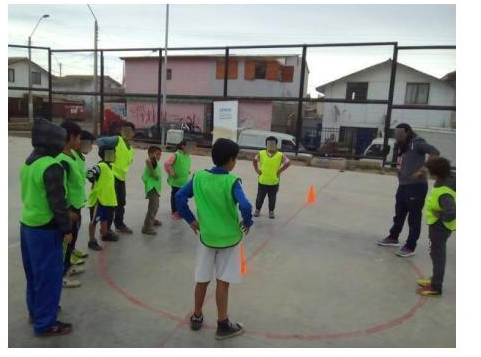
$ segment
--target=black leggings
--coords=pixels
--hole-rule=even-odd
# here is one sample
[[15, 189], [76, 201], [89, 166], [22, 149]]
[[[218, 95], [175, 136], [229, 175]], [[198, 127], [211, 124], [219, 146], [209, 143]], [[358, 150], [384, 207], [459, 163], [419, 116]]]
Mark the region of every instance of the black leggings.
[[268, 195], [269, 207], [269, 211], [274, 211], [276, 203], [276, 196], [278, 192], [279, 188], [279, 185], [264, 185], [259, 183], [258, 186], [258, 191], [256, 201], [256, 209], [259, 210], [261, 209], [266, 195]]

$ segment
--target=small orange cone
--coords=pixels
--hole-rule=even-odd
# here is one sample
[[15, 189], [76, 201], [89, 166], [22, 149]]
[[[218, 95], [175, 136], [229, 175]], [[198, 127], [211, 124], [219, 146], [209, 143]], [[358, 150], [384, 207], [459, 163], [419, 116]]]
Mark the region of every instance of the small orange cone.
[[241, 269], [241, 273], [243, 274], [247, 274], [247, 269], [246, 265], [245, 252], [244, 242], [241, 242], [240, 245], [240, 251]]
[[316, 199], [315, 194], [315, 190], [313, 185], [311, 185], [309, 190], [307, 199], [307, 203], [311, 204], [315, 203]]

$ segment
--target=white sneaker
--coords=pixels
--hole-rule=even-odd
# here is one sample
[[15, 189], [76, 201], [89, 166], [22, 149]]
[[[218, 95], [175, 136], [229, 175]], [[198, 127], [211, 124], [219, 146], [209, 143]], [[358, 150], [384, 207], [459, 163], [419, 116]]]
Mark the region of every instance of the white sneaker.
[[85, 272], [85, 269], [83, 267], [75, 266], [71, 266], [67, 273], [68, 276], [72, 276], [81, 274]]
[[64, 277], [63, 280], [63, 287], [66, 288], [73, 288], [82, 286], [80, 281], [71, 279], [67, 277]]

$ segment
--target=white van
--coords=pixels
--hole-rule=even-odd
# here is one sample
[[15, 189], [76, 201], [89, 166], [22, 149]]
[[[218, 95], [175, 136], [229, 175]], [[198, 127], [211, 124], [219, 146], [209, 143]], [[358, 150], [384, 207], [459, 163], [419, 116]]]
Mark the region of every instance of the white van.
[[[265, 148], [266, 144], [266, 139], [271, 136], [272, 136], [277, 138], [277, 149], [283, 152], [287, 150], [294, 151], [296, 147], [296, 140], [294, 136], [287, 134], [276, 132], [252, 129], [245, 129], [240, 132], [237, 142], [241, 148], [250, 148], [245, 151], [252, 151], [249, 149], [261, 149]], [[309, 154], [299, 154], [299, 156], [306, 156], [313, 157]], [[301, 143], [299, 146], [299, 150], [305, 150]], [[291, 153], [285, 153], [289, 156], [295, 154]]]
[[[370, 157], [383, 157], [383, 153], [384, 139], [382, 138], [375, 138], [367, 148], [364, 153], [365, 156]], [[396, 140], [392, 138], [388, 138], [388, 151], [386, 159], [387, 162], [396, 163], [396, 157], [395, 157], [397, 145]], [[371, 159], [367, 158], [365, 159], [361, 159], [361, 161], [379, 161], [380, 165], [382, 164], [382, 160], [376, 159]]]

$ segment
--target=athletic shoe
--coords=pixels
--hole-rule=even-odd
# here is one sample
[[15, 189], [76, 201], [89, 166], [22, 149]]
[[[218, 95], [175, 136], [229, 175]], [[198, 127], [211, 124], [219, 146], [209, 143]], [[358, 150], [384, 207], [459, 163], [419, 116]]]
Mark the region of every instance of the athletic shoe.
[[64, 277], [63, 280], [63, 287], [66, 288], [74, 288], [79, 287], [81, 286], [81, 282], [77, 280], [71, 279], [68, 277]]
[[392, 237], [393, 236], [389, 236], [381, 240], [377, 240], [376, 243], [380, 246], [391, 246], [398, 247], [399, 245], [399, 243], [398, 238]]
[[88, 244], [88, 248], [93, 250], [98, 251], [102, 250], [102, 247], [98, 244], [97, 240], [92, 240], [94, 241], [89, 241]]
[[259, 217], [260, 215], [260, 210], [258, 210], [256, 209], [253, 216], [255, 217]]
[[429, 286], [423, 287], [417, 289], [417, 293], [422, 296], [427, 296], [425, 297], [433, 296], [437, 296], [442, 295], [442, 292], [435, 289], [430, 285]]
[[118, 227], [116, 227], [116, 231], [120, 233], [128, 234], [132, 234], [133, 232], [129, 227], [124, 224], [122, 226]]
[[142, 232], [143, 234], [150, 235], [155, 235], [158, 233], [153, 229], [144, 229], [143, 227]]
[[270, 219], [274, 219], [275, 217], [274, 211], [269, 211], [269, 217]]
[[81, 265], [85, 263], [85, 261], [77, 256], [72, 254], [71, 257], [70, 261], [72, 265]]
[[203, 321], [203, 315], [202, 315], [199, 317], [195, 316], [195, 314], [192, 314], [191, 318], [190, 316], [190, 324], [191, 330], [198, 330], [202, 327]]
[[154, 226], [162, 226], [162, 222], [159, 220], [155, 219], [154, 222]]
[[45, 330], [40, 332], [35, 332], [36, 336], [41, 337], [55, 336], [60, 335], [64, 335], [72, 332], [73, 326], [72, 328], [72, 324], [68, 323], [64, 323], [59, 321], [56, 321], [52, 326]]
[[120, 239], [118, 237], [113, 235], [109, 232], [108, 233], [104, 235], [101, 237], [102, 241], [105, 241], [116, 242]]
[[422, 287], [426, 287], [431, 286], [431, 278], [427, 279], [419, 279], [417, 280], [417, 284]]
[[172, 212], [171, 218], [174, 220], [180, 220], [181, 218], [180, 214], [178, 212], [174, 212], [173, 214]]
[[74, 255], [78, 257], [79, 258], [86, 258], [88, 257], [88, 253], [82, 252], [82, 251], [78, 249], [74, 249], [72, 253]]
[[85, 269], [82, 267], [71, 266], [67, 273], [68, 276], [72, 276], [81, 274], [85, 272]]
[[410, 257], [415, 255], [415, 251], [410, 249], [405, 246], [401, 247], [396, 253], [397, 256], [402, 257]]
[[238, 323], [231, 323], [228, 319], [224, 321], [217, 324], [217, 329], [215, 337], [218, 340], [220, 340], [236, 336], [242, 334], [244, 331], [242, 324]]

